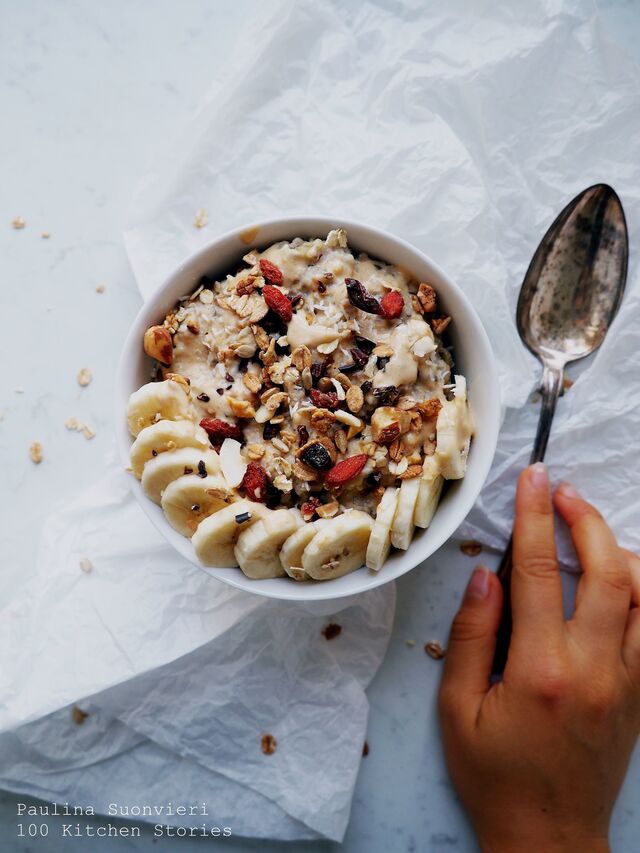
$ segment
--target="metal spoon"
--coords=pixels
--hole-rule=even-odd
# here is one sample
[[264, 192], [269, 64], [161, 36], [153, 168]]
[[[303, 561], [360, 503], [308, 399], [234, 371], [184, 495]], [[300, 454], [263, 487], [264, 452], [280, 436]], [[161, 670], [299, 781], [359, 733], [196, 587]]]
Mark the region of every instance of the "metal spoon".
[[[606, 184], [597, 184], [583, 191], [566, 206], [543, 237], [527, 270], [520, 293], [517, 308], [517, 328], [522, 341], [543, 365], [541, 410], [530, 465], [544, 458], [557, 400], [562, 390], [565, 365], [590, 355], [601, 345], [620, 305], [626, 281], [628, 254], [627, 226], [621, 202], [614, 190]], [[510, 583], [512, 564], [512, 549], [510, 541], [497, 572], [505, 593], [503, 615], [497, 638], [494, 673], [502, 674], [506, 662], [511, 631]]]

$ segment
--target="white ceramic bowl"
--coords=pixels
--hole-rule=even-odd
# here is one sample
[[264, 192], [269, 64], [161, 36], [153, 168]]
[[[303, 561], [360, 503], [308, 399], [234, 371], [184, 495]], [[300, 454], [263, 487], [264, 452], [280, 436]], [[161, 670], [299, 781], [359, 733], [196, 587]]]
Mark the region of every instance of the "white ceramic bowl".
[[[250, 580], [239, 569], [201, 567], [212, 577], [247, 591], [274, 598], [300, 601], [331, 599], [362, 592], [397, 578], [422, 563], [451, 536], [470, 510], [486, 478], [495, 452], [500, 418], [498, 377], [490, 343], [483, 327], [468, 299], [442, 270], [420, 251], [398, 238], [372, 227], [338, 218], [316, 217], [299, 217], [269, 221], [253, 227], [237, 229], [222, 236], [188, 259], [170, 276], [140, 311], [125, 342], [116, 382], [118, 443], [123, 466], [129, 466], [129, 452], [132, 441], [127, 429], [125, 410], [130, 394], [149, 380], [150, 363], [143, 350], [142, 339], [147, 327], [161, 321], [180, 297], [192, 291], [203, 274], [217, 278], [239, 267], [243, 255], [253, 247], [265, 248], [276, 241], [325, 236], [332, 228], [341, 227], [347, 229], [350, 248], [408, 269], [418, 279], [430, 282], [436, 289], [442, 309], [453, 317], [451, 332], [457, 369], [467, 377], [470, 402], [476, 425], [476, 433], [471, 445], [466, 476], [462, 480], [449, 483], [428, 530], [418, 530], [408, 550], [393, 552], [379, 573], [373, 573], [364, 567], [341, 578], [317, 583], [300, 583], [288, 578]], [[131, 475], [131, 487], [141, 506], [158, 529], [182, 557], [197, 565], [201, 565], [189, 540], [177, 533], [166, 521], [162, 509], [145, 496], [138, 481]]]

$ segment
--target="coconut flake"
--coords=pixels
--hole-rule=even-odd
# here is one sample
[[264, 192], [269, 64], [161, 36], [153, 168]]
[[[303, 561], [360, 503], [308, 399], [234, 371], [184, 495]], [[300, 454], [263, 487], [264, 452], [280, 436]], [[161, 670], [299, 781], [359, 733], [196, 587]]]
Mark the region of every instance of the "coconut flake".
[[234, 488], [240, 485], [243, 479], [247, 466], [246, 462], [241, 455], [241, 445], [237, 440], [230, 438], [225, 438], [220, 448], [219, 456], [221, 469], [223, 475], [229, 487]]

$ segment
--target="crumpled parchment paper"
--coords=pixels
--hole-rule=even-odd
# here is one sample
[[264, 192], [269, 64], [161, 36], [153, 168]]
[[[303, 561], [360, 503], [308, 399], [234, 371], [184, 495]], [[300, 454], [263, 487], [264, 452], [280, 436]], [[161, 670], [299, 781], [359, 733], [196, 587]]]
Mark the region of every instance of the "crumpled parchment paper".
[[[263, 5], [193, 121], [159, 156], [136, 195], [125, 240], [142, 293], [148, 296], [187, 255], [227, 229], [282, 214], [317, 213], [357, 218], [385, 228], [416, 244], [446, 269], [469, 295], [488, 329], [498, 360], [506, 419], [491, 477], [464, 530], [499, 548], [509, 535], [514, 479], [528, 457], [538, 409], [530, 400], [538, 369], [518, 340], [513, 321], [517, 291], [530, 258], [547, 226], [566, 202], [587, 185], [603, 180], [615, 185], [625, 205], [632, 239], [640, 220], [640, 167], [632, 152], [640, 127], [638, 69], [603, 30], [593, 6], [574, 0], [509, 3], [388, 4], [289, 1]], [[114, 473], [102, 496], [94, 492], [52, 517], [44, 533], [39, 581], [0, 618], [4, 684], [0, 700], [0, 722], [12, 728], [93, 693], [85, 726], [78, 728], [88, 759], [79, 761], [76, 740], [69, 740], [68, 708], [2, 736], [1, 785], [47, 798], [109, 802], [108, 779], [116, 780], [129, 802], [145, 791], [159, 801], [200, 800], [205, 787], [237, 833], [283, 838], [343, 837], [366, 719], [364, 687], [383, 657], [394, 602], [390, 585], [343, 606], [345, 656], [318, 634], [325, 614], [261, 602], [219, 585], [177, 560], [125, 494], [126, 487]], [[560, 402], [548, 454], [553, 476], [569, 477], [602, 507], [624, 545], [637, 548], [638, 467], [634, 457], [640, 420], [638, 267], [632, 254], [627, 296], [603, 348]], [[255, 748], [262, 730], [274, 733], [280, 745], [267, 764]], [[86, 551], [95, 561], [95, 572], [81, 576], [77, 559]], [[199, 230], [193, 224], [198, 209], [206, 208], [210, 224]], [[112, 518], [125, 533], [116, 543], [108, 533]], [[317, 678], [334, 692], [317, 691]], [[320, 719], [335, 728], [315, 730]]]

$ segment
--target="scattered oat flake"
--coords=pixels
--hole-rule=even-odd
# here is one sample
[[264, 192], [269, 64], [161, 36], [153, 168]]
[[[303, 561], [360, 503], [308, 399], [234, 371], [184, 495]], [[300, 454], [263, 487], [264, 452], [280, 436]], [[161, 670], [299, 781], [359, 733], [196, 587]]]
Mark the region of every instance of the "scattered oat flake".
[[460, 545], [460, 549], [462, 553], [470, 557], [474, 557], [480, 554], [482, 550], [482, 544], [475, 540], [464, 540]]
[[80, 725], [84, 723], [89, 714], [81, 709], [74, 705], [72, 708], [72, 719], [75, 724]]
[[98, 284], [95, 289], [96, 293], [100, 294], [104, 292], [105, 290], [105, 285], [103, 284]]
[[200, 208], [197, 212], [194, 219], [194, 226], [200, 229], [204, 227], [208, 224], [208, 211], [204, 208]]
[[49, 239], [51, 235], [50, 236], [50, 232], [46, 231], [43, 231], [41, 234], [41, 238], [44, 239]]
[[24, 218], [20, 216], [16, 216], [11, 223], [12, 227], [17, 230], [24, 229], [26, 225], [26, 222]]
[[269, 734], [264, 734], [261, 738], [261, 747], [262, 753], [266, 755], [270, 755], [274, 754], [277, 748], [277, 740], [273, 735]]
[[92, 379], [92, 371], [88, 368], [82, 368], [79, 372], [77, 376], [77, 380], [79, 385], [84, 387], [89, 385]]
[[76, 417], [72, 416], [65, 421], [65, 426], [68, 430], [81, 432], [86, 439], [89, 440], [95, 436], [95, 432], [88, 424], [80, 422]]
[[42, 445], [39, 441], [34, 441], [29, 448], [29, 454], [32, 461], [36, 464], [41, 463], [43, 456], [43, 450]]
[[327, 640], [331, 640], [339, 636], [342, 630], [342, 626], [336, 623], [329, 623], [321, 632]]
[[416, 644], [416, 641], [412, 639], [407, 639], [406, 641], [405, 639], [405, 644], [409, 647], [413, 648]]
[[81, 430], [83, 435], [85, 439], [89, 440], [95, 437], [95, 431], [86, 423]]
[[85, 573], [90, 573], [93, 568], [91, 561], [86, 557], [82, 557], [79, 562], [80, 569]]
[[434, 641], [430, 641], [425, 644], [424, 648], [426, 653], [433, 659], [438, 660], [444, 658], [445, 654], [445, 650], [438, 642]]

